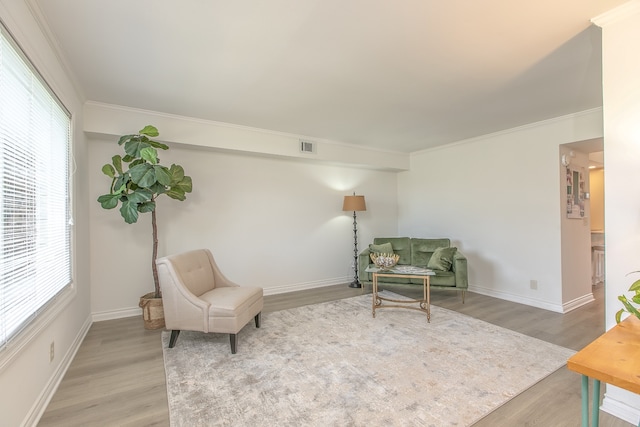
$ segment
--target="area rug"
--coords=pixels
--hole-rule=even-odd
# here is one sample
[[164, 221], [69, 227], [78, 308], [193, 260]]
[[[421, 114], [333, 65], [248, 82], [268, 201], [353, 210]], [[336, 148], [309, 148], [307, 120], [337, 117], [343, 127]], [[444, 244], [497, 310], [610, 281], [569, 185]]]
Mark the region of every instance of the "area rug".
[[374, 319], [371, 314], [371, 294], [357, 297], [263, 314], [260, 330], [251, 322], [238, 334], [238, 353], [231, 355], [228, 335], [182, 331], [174, 349], [168, 349], [169, 332], [163, 332], [162, 336], [171, 426], [468, 426], [562, 366], [574, 351], [536, 339], [445, 309], [432, 306], [431, 323], [427, 323], [426, 315], [417, 311], [391, 308], [377, 311]]

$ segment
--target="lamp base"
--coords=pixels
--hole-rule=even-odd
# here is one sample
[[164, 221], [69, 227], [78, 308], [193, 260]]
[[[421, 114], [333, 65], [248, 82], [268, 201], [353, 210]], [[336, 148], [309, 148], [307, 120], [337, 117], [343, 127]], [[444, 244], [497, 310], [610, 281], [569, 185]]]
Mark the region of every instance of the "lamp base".
[[349, 284], [349, 287], [352, 288], [361, 288], [362, 286], [360, 282], [356, 280], [355, 280]]

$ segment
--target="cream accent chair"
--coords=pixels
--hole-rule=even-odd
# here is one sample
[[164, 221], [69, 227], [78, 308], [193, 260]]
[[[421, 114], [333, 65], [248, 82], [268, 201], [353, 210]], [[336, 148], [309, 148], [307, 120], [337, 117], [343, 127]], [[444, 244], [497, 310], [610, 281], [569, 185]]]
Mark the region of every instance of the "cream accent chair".
[[260, 328], [261, 312], [263, 305], [263, 289], [259, 287], [248, 287], [240, 286], [228, 280], [219, 270], [210, 251], [205, 249], [201, 249], [161, 258], [156, 261], [162, 295], [166, 328], [172, 330], [169, 348], [173, 348], [181, 330], [223, 333], [230, 333], [231, 354], [237, 353], [237, 333], [254, 317], [256, 327]]

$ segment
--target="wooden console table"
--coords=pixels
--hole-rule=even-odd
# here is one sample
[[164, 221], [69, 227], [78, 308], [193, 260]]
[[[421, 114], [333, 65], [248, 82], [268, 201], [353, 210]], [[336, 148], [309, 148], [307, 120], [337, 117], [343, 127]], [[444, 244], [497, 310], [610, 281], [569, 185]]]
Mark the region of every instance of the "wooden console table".
[[567, 368], [582, 375], [582, 427], [589, 427], [589, 413], [588, 408], [589, 400], [588, 379], [592, 377], [594, 384], [592, 410], [593, 427], [597, 427], [599, 423], [600, 389], [601, 381], [627, 390], [636, 393], [640, 394], [640, 320], [633, 316], [629, 316], [623, 321], [609, 330], [570, 358], [567, 363]]

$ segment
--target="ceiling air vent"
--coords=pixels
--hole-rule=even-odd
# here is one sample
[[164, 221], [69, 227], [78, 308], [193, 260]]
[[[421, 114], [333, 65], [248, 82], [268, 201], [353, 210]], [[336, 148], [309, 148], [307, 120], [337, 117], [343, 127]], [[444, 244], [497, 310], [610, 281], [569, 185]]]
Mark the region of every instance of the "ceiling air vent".
[[300, 143], [300, 151], [303, 153], [315, 153], [316, 151], [316, 146], [315, 142], [307, 140], [302, 140], [301, 138]]

